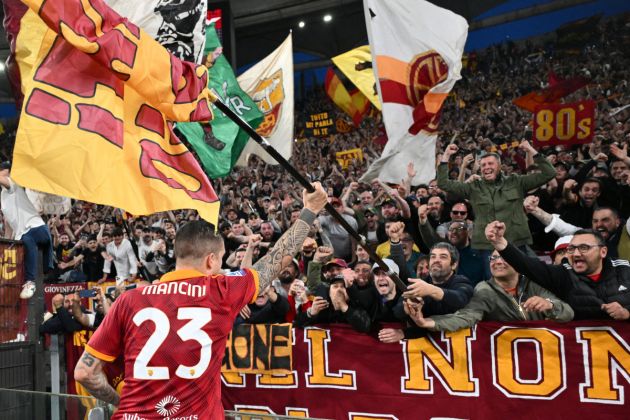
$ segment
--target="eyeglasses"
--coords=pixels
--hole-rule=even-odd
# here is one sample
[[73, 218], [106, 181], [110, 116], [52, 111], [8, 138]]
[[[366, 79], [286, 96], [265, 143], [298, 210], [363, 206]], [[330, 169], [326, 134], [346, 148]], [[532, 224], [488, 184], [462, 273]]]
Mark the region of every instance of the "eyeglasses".
[[449, 227], [448, 230], [450, 232], [459, 232], [464, 230], [466, 228], [462, 226], [458, 226], [460, 227]]
[[571, 254], [573, 254], [577, 249], [582, 254], [589, 252], [592, 248], [600, 247], [604, 246], [602, 245], [596, 244], [598, 245], [582, 244], [578, 244], [580, 245], [569, 245], [566, 249], [566, 253]]
[[459, 211], [451, 210], [451, 213], [455, 215], [466, 215], [467, 213], [467, 211]]
[[490, 256], [489, 259], [491, 262], [500, 261], [498, 260], [505, 261], [503, 257], [500, 255], [492, 255], [494, 256]]

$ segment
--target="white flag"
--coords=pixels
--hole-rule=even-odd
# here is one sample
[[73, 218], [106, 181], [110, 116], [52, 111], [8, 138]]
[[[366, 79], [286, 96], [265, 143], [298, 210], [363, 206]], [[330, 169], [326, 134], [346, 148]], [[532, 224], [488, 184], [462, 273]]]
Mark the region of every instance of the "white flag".
[[140, 1], [124, 0], [104, 0], [110, 7], [146, 32], [174, 55], [183, 60], [201, 64], [205, 43], [205, 31], [208, 0], [173, 1], [169, 0], [144, 0]]
[[378, 177], [381, 181], [399, 184], [406, 175], [406, 169], [409, 162], [413, 162], [417, 173], [411, 184], [426, 183], [435, 177], [435, 148], [439, 115], [442, 104], [455, 83], [460, 78], [461, 60], [469, 26], [464, 18], [452, 12], [422, 0], [364, 0], [364, 7], [375, 75], [388, 141], [381, 157], [372, 164], [361, 180], [368, 181]]
[[[240, 86], [257, 104], [264, 115], [264, 119], [256, 130], [260, 134], [286, 159], [290, 158], [292, 150], [294, 127], [294, 94], [292, 44], [292, 37], [290, 33], [283, 43], [273, 52], [237, 78]], [[270, 164], [278, 163], [270, 156], [255, 141], [249, 141], [245, 147], [237, 163], [238, 166], [246, 166], [249, 155], [254, 153]]]

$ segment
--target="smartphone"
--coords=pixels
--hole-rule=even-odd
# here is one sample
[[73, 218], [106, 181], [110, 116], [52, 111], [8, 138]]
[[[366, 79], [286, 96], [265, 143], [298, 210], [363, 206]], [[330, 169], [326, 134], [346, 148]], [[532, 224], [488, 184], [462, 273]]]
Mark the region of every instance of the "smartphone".
[[96, 290], [92, 289], [88, 289], [86, 290], [82, 290], [78, 292], [79, 297], [82, 298], [92, 298], [96, 296]]
[[130, 284], [132, 285], [127, 285], [125, 288], [126, 291], [137, 288], [137, 284]]

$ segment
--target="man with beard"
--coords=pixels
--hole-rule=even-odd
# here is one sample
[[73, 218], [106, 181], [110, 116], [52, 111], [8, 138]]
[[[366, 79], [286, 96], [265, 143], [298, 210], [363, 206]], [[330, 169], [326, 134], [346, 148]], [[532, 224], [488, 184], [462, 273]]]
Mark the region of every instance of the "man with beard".
[[[619, 246], [621, 238], [624, 236], [626, 227], [620, 220], [617, 210], [606, 207], [600, 207], [593, 211], [591, 223], [592, 229], [600, 233], [604, 239], [608, 250], [608, 257], [615, 259], [618, 258], [629, 259], [630, 255], [624, 252], [626, 249], [621, 250]], [[545, 232], [552, 231], [559, 236], [572, 235], [581, 228], [566, 222], [559, 215], [547, 213], [538, 206], [538, 199], [534, 196], [528, 196], [524, 201], [524, 205], [525, 211], [533, 216], [541, 222], [545, 226]]]
[[[449, 224], [447, 231], [447, 239], [449, 243], [457, 248], [460, 257], [458, 266], [457, 273], [466, 277], [470, 280], [473, 286], [485, 279], [485, 262], [479, 252], [472, 249], [470, 243], [469, 224], [465, 221], [454, 221]], [[427, 219], [426, 206], [422, 206], [419, 210], [419, 226], [420, 234], [422, 239], [429, 248], [436, 243], [442, 241]]]
[[93, 289], [96, 294], [93, 299], [95, 304], [94, 312], [84, 310], [81, 305], [81, 300], [77, 292], [72, 297], [72, 316], [85, 328], [95, 330], [100, 326], [111, 305], [111, 303], [108, 298], [104, 295], [100, 286]]
[[314, 291], [322, 281], [322, 277], [326, 281], [336, 275], [341, 274], [342, 270], [348, 267], [347, 263], [342, 258], [336, 258], [332, 259], [334, 251], [331, 247], [321, 246], [316, 249], [313, 260], [308, 263], [307, 272], [307, 286], [309, 290]]
[[409, 299], [413, 298], [418, 299], [422, 298], [424, 302], [424, 310], [426, 314], [439, 315], [453, 313], [466, 305], [472, 296], [473, 288], [470, 282], [466, 277], [456, 274], [457, 267], [459, 262], [459, 254], [456, 248], [449, 243], [441, 242], [431, 247], [429, 266], [430, 274], [427, 281], [419, 279], [409, 279], [410, 284], [402, 296]]
[[504, 236], [506, 226], [503, 222], [495, 221], [487, 225], [486, 230], [487, 239], [506, 261], [519, 272], [550, 291], [569, 304], [575, 312], [575, 319], [605, 319], [626, 320], [630, 319], [630, 293], [626, 292], [630, 289], [630, 263], [625, 260], [614, 260], [607, 256], [608, 250], [603, 237], [598, 231], [584, 229], [576, 231], [566, 250], [570, 263], [566, 265], [548, 265], [536, 258], [527, 256], [507, 241]]
[[562, 217], [566, 222], [580, 227], [581, 228], [586, 228], [590, 225], [594, 209], [597, 207], [597, 202], [601, 192], [601, 182], [596, 178], [587, 178], [580, 187], [576, 196], [573, 191], [578, 185], [574, 179], [567, 180], [564, 185], [564, 197], [567, 203], [562, 209]]
[[433, 196], [428, 199], [427, 203], [427, 207], [428, 211], [429, 221], [434, 228], [436, 228], [445, 221], [443, 216], [444, 210], [444, 200], [439, 196]]
[[40, 334], [72, 333], [77, 331], [81, 331], [83, 327], [72, 315], [72, 296], [69, 294], [66, 295], [58, 294], [53, 297], [51, 302], [53, 314], [47, 313], [44, 317], [44, 321], [39, 327]]
[[367, 245], [375, 248], [379, 243], [379, 232], [381, 228], [382, 223], [380, 223], [378, 213], [376, 209], [372, 207], [368, 207], [364, 210], [365, 224], [362, 229], [359, 233], [363, 235], [366, 239]]
[[259, 234], [262, 236], [262, 240], [259, 245], [260, 249], [260, 257], [264, 256], [270, 248], [271, 249], [275, 244], [275, 242], [280, 238], [280, 234], [274, 230], [272, 223], [268, 221], [260, 223], [260, 230]]
[[272, 285], [280, 296], [287, 298], [292, 282], [298, 277], [299, 273], [299, 265], [296, 259], [291, 259], [289, 264], [282, 269], [278, 275], [277, 279], [273, 280]]
[[516, 272], [495, 250], [490, 258], [490, 265], [492, 276], [490, 280], [480, 283], [475, 287], [472, 299], [466, 306], [453, 314], [445, 315], [437, 315], [426, 319], [422, 313], [422, 305], [417, 305], [413, 302], [404, 302], [405, 310], [417, 326], [434, 331], [453, 331], [474, 326], [478, 321], [497, 321], [502, 322], [511, 321], [552, 320], [560, 322], [567, 322], [573, 319], [573, 311], [570, 306], [542, 287]]

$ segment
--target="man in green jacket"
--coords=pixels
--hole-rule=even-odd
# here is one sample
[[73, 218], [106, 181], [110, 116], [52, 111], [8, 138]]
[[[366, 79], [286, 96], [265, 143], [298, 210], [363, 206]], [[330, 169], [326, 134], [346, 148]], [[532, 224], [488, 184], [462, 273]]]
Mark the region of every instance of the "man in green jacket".
[[532, 156], [540, 171], [523, 175], [504, 175], [501, 171], [501, 159], [498, 154], [492, 153], [484, 155], [480, 161], [481, 178], [468, 183], [455, 181], [448, 178], [448, 162], [458, 149], [453, 143], [446, 148], [437, 171], [437, 183], [440, 188], [447, 192], [469, 200], [474, 211], [475, 219], [471, 245], [473, 249], [484, 250], [488, 257], [493, 248], [485, 237], [484, 230], [486, 225], [495, 220], [499, 220], [507, 224], [508, 241], [518, 247], [524, 247], [532, 244], [532, 237], [528, 225], [527, 217], [523, 209], [523, 200], [527, 192], [540, 186], [554, 178], [556, 172], [553, 166], [528, 143], [525, 139], [518, 147]]
[[436, 316], [429, 318], [424, 318], [421, 311], [422, 305], [408, 301], [404, 303], [405, 310], [419, 327], [435, 331], [456, 331], [463, 328], [471, 327], [480, 321], [527, 321], [548, 319], [560, 322], [567, 322], [573, 320], [574, 312], [570, 306], [542, 287], [516, 272], [500, 255], [498, 251], [493, 251], [490, 262], [492, 279], [480, 283], [475, 287], [473, 296], [467, 305], [453, 314]]

